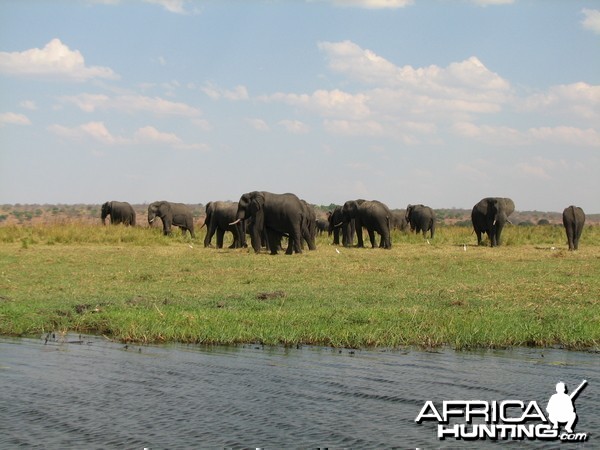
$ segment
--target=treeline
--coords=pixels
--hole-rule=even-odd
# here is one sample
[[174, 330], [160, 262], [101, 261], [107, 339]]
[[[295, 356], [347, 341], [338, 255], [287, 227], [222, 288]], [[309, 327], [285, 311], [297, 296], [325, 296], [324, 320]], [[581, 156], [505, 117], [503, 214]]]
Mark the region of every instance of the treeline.
[[[5, 204], [0, 206], [0, 224], [24, 224], [52, 222], [68, 219], [76, 221], [91, 222], [100, 221], [101, 204]], [[522, 211], [515, 211], [510, 218], [513, 225], [529, 226], [540, 225], [562, 225], [562, 212]], [[437, 222], [441, 225], [471, 226], [471, 210], [458, 208], [443, 208], [441, 209], [434, 209]], [[205, 204], [188, 204], [191, 209], [195, 218], [199, 220], [205, 218]], [[326, 213], [333, 210], [337, 205], [332, 203], [328, 205], [313, 205], [318, 217], [325, 217]], [[141, 223], [145, 223], [141, 219], [147, 215], [148, 204], [132, 204]], [[586, 225], [600, 225], [600, 214], [586, 214]]]

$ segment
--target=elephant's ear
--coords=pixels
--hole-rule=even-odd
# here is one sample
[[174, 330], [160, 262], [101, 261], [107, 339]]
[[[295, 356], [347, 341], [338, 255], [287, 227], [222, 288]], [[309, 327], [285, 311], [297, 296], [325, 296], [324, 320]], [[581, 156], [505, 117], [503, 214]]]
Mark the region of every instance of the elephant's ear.
[[264, 195], [261, 193], [257, 192], [255, 196], [253, 197], [251, 202], [252, 204], [252, 208], [254, 211], [258, 211], [262, 209], [264, 207], [265, 199]]
[[162, 214], [160, 215], [165, 215], [171, 212], [171, 206], [169, 202], [163, 201], [162, 203], [161, 201], [158, 207], [158, 211]]

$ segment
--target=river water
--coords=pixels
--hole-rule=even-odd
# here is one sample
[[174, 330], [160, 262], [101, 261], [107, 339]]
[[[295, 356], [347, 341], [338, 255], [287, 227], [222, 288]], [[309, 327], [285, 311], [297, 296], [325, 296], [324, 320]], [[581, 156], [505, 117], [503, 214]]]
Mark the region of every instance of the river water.
[[[170, 449], [189, 448], [313, 448], [317, 447], [390, 448], [474, 448], [508, 446], [515, 448], [600, 448], [600, 354], [536, 348], [477, 352], [398, 350], [390, 351], [337, 349], [313, 347], [293, 349], [252, 346], [235, 347], [167, 346], [127, 346], [98, 337], [82, 336], [55, 337], [49, 340], [0, 338], [0, 449], [25, 448], [61, 449], [68, 448]], [[587, 434], [587, 442], [578, 444], [539, 440], [497, 440], [473, 441], [437, 438], [437, 421], [426, 420], [419, 424], [414, 421], [428, 399], [441, 411], [443, 400], [508, 400], [536, 401], [543, 410], [558, 381], [564, 381], [570, 392], [586, 379], [588, 383], [575, 399], [578, 421], [574, 432]]]

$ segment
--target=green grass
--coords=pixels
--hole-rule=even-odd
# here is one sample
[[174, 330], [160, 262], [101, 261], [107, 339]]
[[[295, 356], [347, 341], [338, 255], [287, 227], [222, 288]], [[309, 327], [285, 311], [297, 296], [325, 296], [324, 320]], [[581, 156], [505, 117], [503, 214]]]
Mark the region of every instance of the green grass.
[[292, 256], [255, 254], [247, 250], [203, 249], [204, 231], [198, 232], [194, 241], [177, 233], [165, 238], [158, 229], [67, 224], [29, 227], [15, 226], [0, 227], [0, 334], [20, 336], [56, 332], [96, 333], [127, 342], [180, 342], [226, 344], [255, 342], [288, 345], [311, 344], [348, 347], [450, 346], [457, 349], [520, 346], [560, 346], [572, 349], [600, 349], [600, 227], [586, 227], [579, 252], [567, 252], [563, 228], [550, 226], [508, 227], [503, 237], [505, 245], [498, 248], [478, 247], [470, 228], [440, 227], [429, 245], [421, 236], [394, 233], [392, 250], [346, 248], [329, 245], [330, 237], [319, 237], [317, 251]]

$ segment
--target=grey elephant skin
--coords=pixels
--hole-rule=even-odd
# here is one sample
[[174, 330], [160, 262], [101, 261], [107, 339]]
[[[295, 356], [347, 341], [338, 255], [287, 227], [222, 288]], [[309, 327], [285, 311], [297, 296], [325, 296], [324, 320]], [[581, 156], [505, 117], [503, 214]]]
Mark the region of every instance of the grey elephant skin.
[[478, 245], [481, 245], [482, 239], [482, 234], [486, 233], [489, 239], [491, 248], [501, 244], [501, 235], [504, 227], [508, 221], [508, 217], [514, 212], [515, 208], [513, 200], [509, 198], [493, 197], [488, 197], [479, 201], [473, 208], [471, 217], [474, 230], [477, 235]]
[[409, 226], [406, 217], [406, 210], [392, 210], [391, 213], [392, 215], [391, 228], [404, 232], [409, 228]]
[[585, 214], [582, 208], [572, 205], [564, 209], [562, 217], [568, 241], [569, 250], [577, 250], [578, 248], [579, 242], [583, 229], [585, 221]]
[[[360, 199], [347, 201], [342, 208], [344, 223], [349, 223], [353, 218], [355, 221], [355, 226], [358, 243], [358, 247], [364, 247], [362, 232], [362, 227], [366, 227], [372, 247], [375, 248], [375, 232], [381, 235], [380, 248], [391, 249], [392, 247], [390, 231], [391, 229], [391, 213], [388, 207], [381, 202], [376, 200], [368, 201]], [[348, 236], [346, 243], [350, 240]]]
[[163, 231], [164, 235], [169, 235], [171, 232], [171, 226], [177, 226], [182, 230], [182, 234], [185, 235], [188, 230], [192, 238], [195, 238], [193, 217], [191, 209], [187, 205], [180, 203], [176, 203], [165, 201], [157, 201], [149, 205], [148, 210], [148, 223], [152, 224], [156, 217], [160, 217], [163, 224]]
[[333, 245], [340, 245], [340, 233], [342, 236], [342, 245], [349, 248], [353, 243], [355, 235], [355, 222], [353, 218], [350, 222], [344, 222], [343, 214], [341, 206], [337, 206], [334, 210], [327, 213], [328, 227], [328, 234], [330, 237], [333, 233]]
[[242, 221], [234, 225], [229, 225], [236, 220], [237, 203], [217, 201], [207, 203], [205, 207], [206, 213], [205, 223], [207, 231], [204, 241], [204, 247], [210, 247], [212, 238], [216, 232], [217, 236], [216, 248], [223, 248], [224, 236], [225, 232], [231, 232], [233, 236], [233, 242], [229, 248], [239, 248], [246, 247], [246, 237], [245, 223]]
[[405, 219], [411, 230], [416, 232], [418, 235], [421, 231], [425, 238], [427, 231], [430, 231], [430, 237], [433, 238], [435, 231], [435, 220], [436, 220], [434, 211], [430, 207], [421, 204], [415, 205], [411, 205], [409, 204], [406, 209], [405, 215]]
[[238, 203], [236, 218], [236, 222], [244, 220], [252, 219], [248, 227], [251, 238], [251, 245], [256, 253], [260, 253], [261, 243], [261, 237], [266, 233], [269, 248], [272, 255], [276, 255], [283, 235], [288, 237], [288, 247], [285, 254], [302, 253], [301, 245], [303, 237], [302, 230], [303, 226], [304, 206], [296, 195], [290, 193], [278, 194], [262, 191], [253, 191], [242, 195]]
[[132, 206], [128, 202], [110, 201], [104, 203], [101, 207], [101, 219], [104, 226], [106, 223], [106, 219], [110, 214], [110, 224], [122, 224], [134, 226], [136, 223], [136, 214]]
[[309, 250], [316, 250], [317, 221], [315, 212], [314, 207], [309, 204], [305, 200], [301, 199], [301, 203], [303, 207], [302, 232], [303, 240], [307, 243]]

